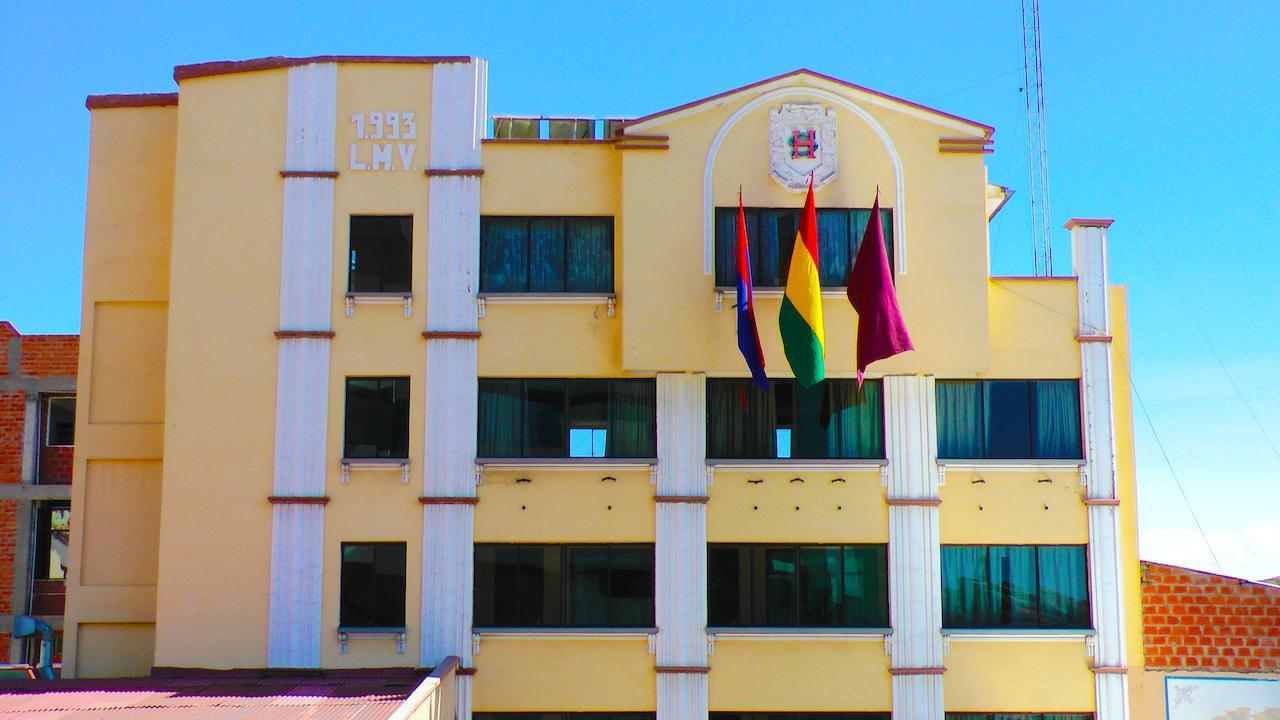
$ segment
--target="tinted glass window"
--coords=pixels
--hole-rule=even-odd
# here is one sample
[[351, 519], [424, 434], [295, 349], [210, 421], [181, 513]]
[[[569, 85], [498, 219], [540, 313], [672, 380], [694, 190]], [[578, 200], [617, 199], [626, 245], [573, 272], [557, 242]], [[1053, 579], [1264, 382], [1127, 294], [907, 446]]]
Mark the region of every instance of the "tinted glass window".
[[654, 380], [642, 379], [480, 379], [479, 384], [478, 455], [485, 458], [534, 457], [583, 457], [652, 458], [656, 451], [656, 388]]
[[409, 378], [347, 378], [346, 391], [344, 458], [407, 458], [409, 430]]
[[940, 458], [961, 459], [1081, 459], [1082, 454], [1079, 382], [1075, 380], [990, 380], [980, 381], [940, 380], [936, 382], [938, 453]]
[[876, 459], [884, 457], [884, 428], [882, 386], [880, 381], [868, 380], [860, 390], [854, 380], [828, 380], [805, 390], [789, 379], [771, 379], [769, 392], [762, 391], [749, 380], [716, 378], [707, 380], [707, 451], [710, 458], [741, 459], [764, 458]]
[[955, 628], [1026, 628], [1043, 627], [1084, 629], [1090, 626], [1086, 556], [1084, 546], [957, 546], [942, 546], [943, 626]]
[[714, 627], [756, 626], [793, 627], [887, 627], [887, 553], [884, 545], [857, 545], [781, 546], [710, 544], [708, 548], [708, 624]]
[[74, 445], [75, 418], [75, 407], [76, 399], [72, 397], [53, 397], [48, 399], [46, 410], [46, 422], [45, 445], [50, 446], [69, 446]]
[[411, 288], [412, 260], [412, 216], [352, 216], [350, 220], [350, 251], [348, 291], [354, 293], [373, 293], [384, 292], [407, 293]]
[[[744, 210], [747, 231], [749, 255], [753, 285], [757, 288], [785, 286], [801, 212], [799, 208], [766, 208], [752, 207]], [[819, 274], [822, 287], [844, 287], [870, 217], [870, 209], [818, 208], [816, 212], [818, 229]], [[736, 255], [738, 207], [718, 207], [715, 214], [715, 283], [721, 287], [735, 287], [737, 280]], [[881, 209], [887, 255], [891, 266], [894, 262], [892, 209]]]
[[614, 258], [614, 222], [612, 217], [547, 217], [485, 216], [481, 219], [480, 291], [487, 293], [612, 293], [614, 288], [613, 270]]
[[654, 614], [653, 545], [569, 545], [477, 544], [475, 551], [475, 626], [480, 627], [652, 627]]
[[405, 626], [406, 558], [406, 543], [343, 543], [341, 547], [341, 568], [340, 625], [346, 627], [378, 627], [399, 628]]

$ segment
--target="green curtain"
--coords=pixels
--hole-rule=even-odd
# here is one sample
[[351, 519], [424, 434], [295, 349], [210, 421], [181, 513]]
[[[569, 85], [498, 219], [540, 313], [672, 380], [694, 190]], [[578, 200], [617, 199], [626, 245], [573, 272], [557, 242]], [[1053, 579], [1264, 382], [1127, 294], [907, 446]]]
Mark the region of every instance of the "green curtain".
[[849, 627], [883, 628], [889, 626], [888, 615], [888, 587], [887, 548], [883, 545], [868, 545], [864, 546], [843, 546], [842, 551], [843, 558], [842, 573], [842, 616], [840, 624]]
[[850, 215], [852, 211], [841, 209], [818, 209], [816, 213], [819, 239], [820, 283], [823, 287], [843, 287], [847, 284], [851, 260], [851, 249]]
[[656, 383], [651, 380], [615, 380], [610, 383], [606, 443], [606, 456], [618, 458], [648, 458], [656, 456]]
[[482, 219], [481, 248], [481, 269], [480, 292], [526, 292], [528, 288], [528, 221], [522, 218], [486, 217]]
[[1041, 380], [1032, 382], [1033, 401], [1035, 406], [1033, 448], [1035, 458], [1052, 458], [1075, 459], [1082, 458], [1080, 428], [1080, 410], [1079, 383], [1074, 380]]
[[775, 428], [776, 424], [775, 388], [767, 392], [762, 391], [747, 379], [713, 379], [706, 382], [708, 415], [707, 436], [708, 458], [776, 458]]
[[572, 218], [566, 221], [566, 240], [567, 272], [564, 289], [570, 292], [587, 292], [600, 293], [613, 291], [613, 218]]
[[565, 222], [558, 218], [534, 218], [529, 221], [528, 261], [529, 271], [528, 291], [534, 293], [550, 293], [563, 292], [565, 288]]
[[991, 600], [987, 546], [943, 546], [941, 550], [943, 626], [955, 628], [977, 628], [993, 626], [993, 608]]
[[785, 285], [785, 269], [789, 261], [789, 257], [783, 258], [782, 253], [790, 250], [794, 240], [779, 236], [778, 211], [773, 209], [759, 209], [747, 212], [747, 221], [749, 232], [753, 224], [752, 214], [756, 216], [756, 236], [751, 238], [752, 243], [758, 246], [758, 255], [753, 257], [753, 262], [758, 258], [759, 262], [753, 265], [753, 282], [756, 288], [771, 287], [781, 287]]
[[567, 551], [568, 576], [568, 626], [606, 626], [609, 622], [609, 577], [608, 546], [569, 547]]
[[1039, 622], [1040, 627], [1052, 627], [1082, 629], [1090, 627], [1091, 623], [1088, 599], [1088, 589], [1086, 551], [1085, 546], [1039, 546], [1038, 551], [1039, 597], [1040, 601]]
[[940, 381], [936, 381], [938, 458], [965, 459], [981, 458], [985, 456], [985, 425], [983, 416], [982, 387], [978, 381]]
[[881, 381], [865, 381], [860, 391], [854, 380], [828, 380], [823, 384], [827, 386], [829, 415], [826, 431], [829, 458], [843, 458], [875, 459], [884, 457], [884, 435], [883, 390]]
[[522, 456], [522, 438], [523, 416], [522, 408], [523, 384], [520, 380], [482, 379], [479, 383], [479, 396], [478, 411], [479, 425], [477, 454], [481, 457], [509, 458]]
[[992, 627], [1034, 627], [1038, 625], [1038, 610], [1036, 546], [988, 546], [989, 579], [988, 584], [989, 603], [993, 609], [992, 618]]
[[836, 546], [799, 547], [799, 577], [800, 603], [799, 626], [818, 627], [839, 625], [841, 620], [840, 603], [842, 594], [840, 584], [842, 579], [840, 547]]

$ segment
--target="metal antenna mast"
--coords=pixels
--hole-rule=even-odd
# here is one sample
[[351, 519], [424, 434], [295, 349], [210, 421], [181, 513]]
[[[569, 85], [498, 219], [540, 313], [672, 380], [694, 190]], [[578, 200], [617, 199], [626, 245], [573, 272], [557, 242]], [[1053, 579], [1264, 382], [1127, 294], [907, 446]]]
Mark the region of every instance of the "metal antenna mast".
[[1049, 277], [1053, 274], [1048, 157], [1041, 46], [1039, 0], [1022, 0], [1022, 14], [1024, 57], [1024, 93], [1026, 105], [1028, 152], [1034, 275], [1038, 277]]

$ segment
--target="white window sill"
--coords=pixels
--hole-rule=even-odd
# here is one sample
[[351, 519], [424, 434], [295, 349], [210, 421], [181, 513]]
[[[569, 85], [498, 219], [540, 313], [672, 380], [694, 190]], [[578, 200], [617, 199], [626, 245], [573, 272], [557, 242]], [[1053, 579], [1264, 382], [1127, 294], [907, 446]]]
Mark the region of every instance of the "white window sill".
[[994, 628], [990, 629], [945, 629], [941, 632], [945, 638], [951, 640], [995, 642], [1074, 642], [1088, 641], [1095, 636], [1095, 631], [1090, 629], [1012, 628]]
[[1081, 470], [1084, 466], [1084, 460], [1056, 459], [938, 459], [937, 464], [940, 469], [962, 471], [966, 470], [1009, 471], [1053, 471], [1076, 472]]
[[349, 627], [339, 626], [337, 630], [339, 645], [339, 654], [346, 654], [349, 641], [353, 639], [395, 639], [398, 654], [405, 655], [405, 646], [407, 635], [407, 627]]
[[383, 305], [403, 305], [403, 317], [410, 317], [412, 313], [412, 305], [413, 297], [412, 293], [395, 292], [391, 293], [347, 293], [345, 297], [345, 315], [349, 317], [354, 316], [356, 304]]
[[492, 304], [527, 305], [607, 305], [607, 316], [613, 318], [616, 313], [616, 293], [480, 293], [477, 297], [477, 315], [484, 318], [487, 305]]
[[709, 637], [717, 639], [782, 640], [803, 640], [826, 639], [855, 640], [881, 640], [892, 632], [889, 628], [818, 628], [760, 627], [748, 628], [726, 627], [708, 627], [707, 632]]
[[657, 628], [569, 628], [482, 627], [472, 629], [472, 655], [479, 655], [483, 638], [499, 638], [541, 640], [629, 640], [648, 639], [648, 654], [656, 654], [656, 642]]
[[484, 472], [495, 470], [580, 472], [645, 470], [649, 472], [651, 484], [656, 482], [657, 458], [477, 458], [476, 463], [476, 475], [477, 485], [481, 484]]
[[345, 485], [349, 483], [351, 471], [393, 472], [397, 470], [400, 474], [400, 482], [407, 485], [409, 481], [409, 460], [398, 458], [342, 458], [340, 462], [342, 468], [341, 483]]

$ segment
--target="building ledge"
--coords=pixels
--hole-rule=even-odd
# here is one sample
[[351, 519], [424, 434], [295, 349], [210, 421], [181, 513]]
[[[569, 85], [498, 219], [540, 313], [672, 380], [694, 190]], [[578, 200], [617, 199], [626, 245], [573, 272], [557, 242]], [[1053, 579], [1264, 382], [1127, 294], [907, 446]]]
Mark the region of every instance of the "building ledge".
[[937, 466], [944, 470], [962, 471], [969, 470], [1002, 471], [1054, 471], [1077, 472], [1086, 465], [1084, 460], [1062, 459], [937, 459]]
[[396, 641], [397, 654], [405, 655], [405, 647], [407, 635], [407, 627], [360, 627], [338, 626], [337, 631], [339, 643], [339, 654], [346, 654], [350, 640], [355, 638], [370, 639], [392, 639]]
[[362, 471], [385, 472], [399, 471], [401, 484], [409, 484], [409, 469], [410, 461], [406, 458], [342, 458], [340, 461], [342, 470], [341, 479], [342, 484], [348, 484], [350, 480], [350, 474], [352, 470]]

